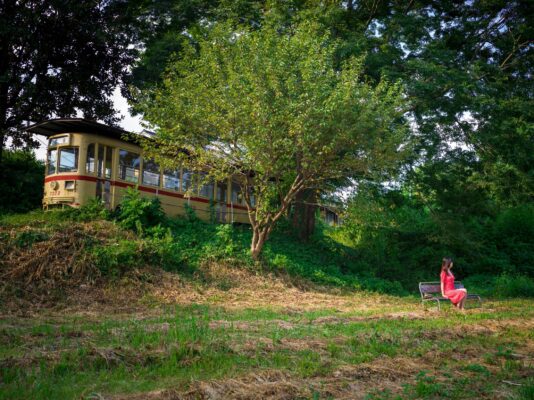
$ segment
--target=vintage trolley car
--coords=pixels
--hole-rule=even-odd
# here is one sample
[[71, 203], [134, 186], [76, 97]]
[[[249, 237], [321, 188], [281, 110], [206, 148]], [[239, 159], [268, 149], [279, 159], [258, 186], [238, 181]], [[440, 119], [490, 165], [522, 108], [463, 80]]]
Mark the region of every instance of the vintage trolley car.
[[137, 187], [144, 196], [157, 196], [160, 200], [163, 210], [169, 215], [185, 214], [186, 204], [193, 208], [199, 217], [206, 220], [214, 218], [219, 222], [240, 223], [249, 223], [246, 206], [240, 192], [240, 187], [230, 178], [222, 182], [197, 185], [198, 180], [194, 173], [182, 168], [171, 171], [161, 169], [153, 160], [143, 157], [143, 150], [126, 131], [89, 120], [76, 118], [50, 120], [30, 126], [27, 131], [48, 137], [48, 143], [43, 204], [44, 209], [68, 206], [79, 207], [95, 197], [101, 199], [107, 208], [114, 209], [119, 205], [127, 187]]

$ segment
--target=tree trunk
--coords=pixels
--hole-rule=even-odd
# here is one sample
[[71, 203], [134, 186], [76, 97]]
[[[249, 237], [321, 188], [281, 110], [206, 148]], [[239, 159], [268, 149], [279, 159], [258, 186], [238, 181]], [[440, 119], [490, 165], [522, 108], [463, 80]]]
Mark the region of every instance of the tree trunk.
[[306, 241], [312, 236], [315, 230], [315, 215], [317, 207], [316, 203], [317, 199], [316, 189], [304, 189], [297, 194], [293, 206], [293, 211], [292, 222], [293, 228], [297, 231], [299, 239]]
[[251, 257], [256, 261], [260, 260], [260, 255], [262, 250], [265, 243], [268, 238], [271, 228], [263, 226], [265, 227], [253, 227], [253, 234], [250, 251], [251, 253]]

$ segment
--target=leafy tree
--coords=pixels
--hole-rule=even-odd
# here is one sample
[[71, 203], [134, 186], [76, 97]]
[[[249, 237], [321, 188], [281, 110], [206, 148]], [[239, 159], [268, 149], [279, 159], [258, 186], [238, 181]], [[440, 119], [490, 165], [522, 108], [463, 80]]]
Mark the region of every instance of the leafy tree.
[[257, 259], [276, 222], [282, 217], [299, 192], [329, 180], [350, 175], [356, 172], [380, 174], [397, 162], [402, 154], [398, 149], [407, 137], [402, 118], [404, 103], [400, 86], [383, 81], [373, 87], [362, 80], [360, 59], [350, 57], [339, 69], [335, 57], [338, 43], [314, 23], [304, 23], [286, 30], [275, 24], [265, 24], [260, 30], [252, 31], [246, 27], [235, 29], [218, 23], [205, 38], [199, 39], [198, 52], [192, 45], [184, 51], [183, 58], [172, 65], [161, 89], [142, 93], [149, 100], [140, 99], [145, 117], [157, 130], [156, 141], [146, 146], [164, 164], [183, 164], [195, 170], [208, 169], [208, 178], [222, 179], [230, 175], [235, 176], [244, 196], [253, 232], [250, 254]]
[[54, 116], [67, 117], [82, 113], [86, 118], [101, 119], [108, 123], [115, 123], [117, 119], [110, 95], [126, 74], [135, 57], [136, 51], [131, 45], [137, 41], [134, 17], [126, 2], [119, 0], [88, 0], [74, 1], [52, 0], [48, 1], [32, 0], [27, 1], [5, 0], [0, 3], [0, 157], [6, 140], [10, 137], [15, 145], [34, 144], [30, 136], [23, 131], [24, 123], [39, 121]]
[[[275, 18], [280, 26], [290, 29], [297, 20], [316, 20], [340, 42], [335, 55], [341, 61], [354, 56], [362, 56], [362, 75], [370, 85], [377, 84], [384, 75], [392, 81], [401, 80], [406, 88], [406, 95], [411, 105], [412, 130], [419, 140], [411, 159], [405, 163], [407, 190], [416, 190], [427, 198], [420, 197], [417, 207], [429, 208], [440, 212], [440, 218], [448, 219], [457, 214], [482, 216], [496, 213], [498, 207], [507, 208], [531, 202], [534, 194], [534, 143], [532, 139], [532, 67], [534, 2], [526, 0], [488, 0], [435, 2], [423, 0], [404, 2], [393, 0], [329, 1], [318, 3], [297, 0], [289, 2], [265, 1], [239, 1], [234, 7], [214, 0], [203, 14], [189, 19], [185, 30], [181, 24], [177, 31], [165, 31], [168, 41], [186, 38], [189, 43], [196, 40], [186, 33], [226, 19], [243, 22], [255, 30], [266, 24], [264, 19]], [[297, 226], [310, 230], [311, 200], [298, 202], [293, 215]], [[175, 48], [153, 64], [157, 70], [158, 80], [165, 63], [173, 52], [181, 58], [181, 47]], [[301, 192], [296, 199], [308, 197]]]

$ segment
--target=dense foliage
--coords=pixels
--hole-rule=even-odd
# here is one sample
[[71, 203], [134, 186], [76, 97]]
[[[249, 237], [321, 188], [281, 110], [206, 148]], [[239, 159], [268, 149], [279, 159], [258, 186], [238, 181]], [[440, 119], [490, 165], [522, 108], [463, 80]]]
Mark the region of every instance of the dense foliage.
[[5, 151], [2, 167], [0, 170], [0, 214], [7, 213], [17, 213], [29, 211], [40, 207], [43, 195], [44, 167], [43, 163], [37, 160], [31, 151]]
[[[527, 208], [508, 211], [499, 216], [498, 224], [489, 236], [485, 233], [487, 229], [471, 221], [457, 239], [455, 233], [443, 229], [432, 215], [421, 214], [407, 202], [403, 204], [389, 192], [389, 205], [384, 201], [365, 210], [365, 225], [354, 220], [347, 221], [343, 228], [335, 228], [318, 223], [318, 229], [308, 242], [303, 243], [289, 221], [285, 220], [274, 230], [270, 241], [266, 243], [261, 262], [252, 260], [247, 247], [253, 233], [248, 226], [207, 223], [197, 218], [192, 208], [185, 217], [168, 218], [163, 215], [157, 202], [139, 196], [138, 192], [132, 191], [123, 206], [114, 213], [109, 213], [96, 201], [78, 209], [10, 215], [0, 218], [0, 226], [14, 226], [27, 227], [14, 237], [13, 243], [18, 246], [30, 246], [34, 243], [49, 239], [54, 230], [61, 230], [72, 221], [96, 221], [91, 224], [94, 238], [86, 242], [84, 261], [96, 266], [104, 276], [118, 277], [133, 269], [149, 265], [182, 274], [203, 278], [195, 274], [207, 263], [223, 265], [227, 268], [242, 268], [291, 276], [294, 281], [306, 286], [308, 282], [350, 290], [366, 290], [395, 295], [416, 294], [418, 281], [435, 281], [439, 275], [439, 255], [453, 255], [455, 259], [455, 275], [465, 283], [469, 290], [490, 297], [534, 297], [534, 275], [532, 269], [532, 210]], [[48, 233], [28, 228], [36, 221], [45, 225]], [[96, 223], [99, 218], [115, 221], [112, 230], [109, 225]], [[476, 235], [481, 232], [484, 236], [479, 240]]]
[[159, 198], [155, 197], [148, 199], [142, 198], [140, 192], [132, 188], [128, 188], [124, 196], [117, 213], [117, 219], [123, 228], [135, 230], [140, 234], [144, 228], [150, 228], [159, 225], [165, 220], [165, 216], [161, 208]]
[[[111, 264], [122, 270], [144, 263], [149, 263], [174, 271], [193, 271], [203, 263], [213, 261], [229, 264], [235, 267], [261, 269], [289, 275], [323, 285], [336, 286], [349, 289], [361, 289], [397, 295], [417, 292], [418, 281], [434, 281], [439, 279], [440, 256], [447, 255], [455, 257], [455, 273], [458, 279], [463, 280], [469, 289], [486, 296], [534, 296], [534, 271], [532, 267], [534, 240], [532, 207], [521, 207], [499, 215], [497, 225], [489, 227], [474, 219], [467, 221], [465, 228], [459, 232], [451, 231], [451, 226], [443, 227], [434, 215], [422, 213], [408, 204], [389, 205], [377, 205], [382, 211], [367, 210], [364, 226], [355, 226], [350, 221], [342, 228], [332, 228], [319, 222], [317, 231], [308, 242], [303, 243], [288, 221], [283, 221], [273, 232], [264, 249], [261, 264], [253, 260], [248, 251], [252, 233], [249, 227], [206, 223], [195, 217], [192, 211], [188, 217], [172, 219], [163, 218], [158, 226], [146, 222], [146, 216], [154, 211], [154, 202], [144, 198], [144, 204], [137, 207], [139, 199], [132, 202], [126, 208], [137, 208], [139, 219], [130, 221], [143, 238], [138, 244], [125, 241], [117, 247], [102, 249], [104, 265]], [[383, 206], [390, 208], [384, 212]]]
[[[355, 247], [362, 268], [376, 271], [377, 276], [399, 280], [405, 287], [416, 280], [437, 280], [441, 258], [447, 256], [454, 258], [456, 279], [472, 279], [479, 286], [485, 286], [491, 291], [497, 283], [491, 278], [502, 274], [534, 277], [534, 208], [530, 205], [523, 205], [501, 211], [493, 215], [481, 215], [473, 212], [447, 209], [443, 210], [421, 206], [416, 195], [395, 191], [378, 193], [376, 188], [362, 189], [358, 196], [352, 201], [343, 227], [338, 234], [343, 236], [347, 244]], [[468, 209], [474, 205], [465, 204]]]
[[[182, 273], [191, 273], [204, 263], [213, 261], [239, 268], [263, 269], [324, 285], [353, 289], [361, 289], [397, 295], [417, 292], [418, 281], [435, 281], [439, 275], [440, 255], [446, 255], [455, 257], [455, 273], [470, 289], [486, 296], [534, 296], [534, 272], [532, 268], [534, 235], [531, 206], [507, 211], [498, 216], [496, 226], [491, 229], [474, 219], [468, 220], [461, 232], [451, 231], [452, 225], [442, 226], [438, 216], [420, 211], [398, 193], [389, 192], [380, 204], [370, 201], [351, 205], [358, 208], [342, 228], [333, 228], [318, 222], [318, 229], [309, 242], [303, 243], [287, 219], [274, 230], [270, 241], [266, 243], [261, 262], [254, 261], [247, 250], [252, 234], [250, 227], [208, 223], [200, 220], [191, 209], [187, 216], [171, 219], [164, 216], [157, 202], [139, 196], [139, 192], [131, 190], [121, 208], [113, 215], [105, 212], [101, 204], [92, 203], [79, 209], [62, 211], [63, 218], [86, 221], [92, 218], [105, 218], [117, 220], [118, 225], [137, 232], [138, 240], [119, 239], [113, 246], [96, 246], [92, 251], [98, 266], [104, 274], [119, 275], [132, 268], [147, 264]], [[363, 219], [359, 222], [355, 218], [359, 214]]]

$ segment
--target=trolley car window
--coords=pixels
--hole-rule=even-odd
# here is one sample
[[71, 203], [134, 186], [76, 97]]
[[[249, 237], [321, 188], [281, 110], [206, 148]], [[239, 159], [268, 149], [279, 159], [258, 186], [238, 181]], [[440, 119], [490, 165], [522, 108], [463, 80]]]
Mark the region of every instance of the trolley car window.
[[205, 173], [201, 173], [199, 177], [199, 184], [201, 184], [199, 191], [199, 195], [211, 199], [213, 199], [214, 189], [214, 182], [211, 181], [205, 182]]
[[185, 191], [186, 191], [191, 187], [193, 179], [193, 175], [191, 171], [184, 169], [183, 171], [182, 186], [182, 190]]
[[180, 190], [180, 169], [173, 171], [164, 171], [163, 176], [163, 184], [165, 188], [170, 189], [176, 190]]
[[150, 159], [145, 159], [143, 163], [143, 171], [142, 180], [144, 184], [155, 186], [159, 186], [160, 182], [160, 178], [159, 167], [154, 160]]
[[57, 149], [53, 149], [48, 151], [48, 155], [47, 160], [48, 165], [47, 174], [50, 175], [55, 173], [56, 171], [57, 153]]
[[86, 170], [87, 173], [94, 173], [95, 169], [95, 144], [89, 144], [87, 148]]
[[59, 172], [73, 172], [77, 171], [78, 167], [78, 147], [71, 147], [69, 148], [61, 148], [59, 155]]
[[250, 205], [253, 207], [255, 207], [255, 204], [256, 202], [254, 193], [253, 188], [250, 188], [250, 192], [249, 190], [250, 196]]
[[104, 172], [105, 174], [105, 178], [111, 178], [112, 166], [112, 159], [113, 149], [109, 147], [106, 147], [105, 164]]
[[119, 156], [119, 178], [134, 183], [138, 183], [139, 173], [140, 159], [140, 155], [121, 149]]
[[51, 147], [63, 144], [67, 144], [68, 142], [68, 135], [64, 135], [66, 136], [55, 137], [57, 138], [51, 138], [49, 142], [49, 146]]

